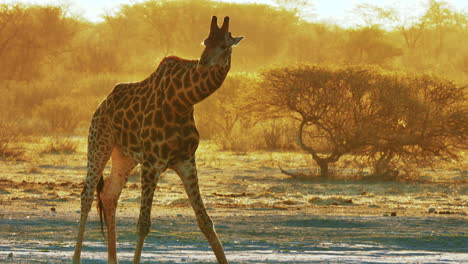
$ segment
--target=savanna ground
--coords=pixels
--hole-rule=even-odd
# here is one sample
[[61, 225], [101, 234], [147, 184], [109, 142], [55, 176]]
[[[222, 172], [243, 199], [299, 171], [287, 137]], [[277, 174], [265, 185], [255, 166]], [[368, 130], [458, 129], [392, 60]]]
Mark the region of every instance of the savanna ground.
[[[278, 166], [305, 170], [311, 167], [311, 158], [300, 153], [272, 152], [239, 153], [219, 150], [211, 141], [202, 141], [197, 158], [202, 195], [223, 242], [231, 263], [461, 263], [468, 259], [467, 214], [468, 198], [466, 180], [466, 163], [457, 163], [439, 170], [423, 170], [421, 180], [414, 182], [378, 182], [343, 180], [323, 182], [298, 180], [281, 173]], [[86, 172], [86, 138], [67, 139], [78, 147], [74, 153], [56, 153], [50, 149], [50, 138], [31, 139], [21, 143], [27, 150], [23, 161], [5, 161], [0, 164], [0, 206], [0, 263], [68, 263], [72, 255], [79, 218], [79, 197]], [[215, 261], [207, 242], [199, 231], [179, 179], [173, 172], [162, 174], [154, 199], [152, 232], [148, 238], [143, 257], [144, 263], [211, 263]], [[140, 194], [138, 168], [136, 168], [120, 197], [118, 211], [118, 225], [119, 257], [123, 263], [130, 263], [133, 252]], [[106, 245], [101, 237], [96, 210], [90, 214], [83, 256], [84, 263], [106, 263]], [[357, 172], [347, 171], [338, 165], [332, 169], [336, 175], [350, 175]], [[110, 172], [107, 166], [105, 175]]]

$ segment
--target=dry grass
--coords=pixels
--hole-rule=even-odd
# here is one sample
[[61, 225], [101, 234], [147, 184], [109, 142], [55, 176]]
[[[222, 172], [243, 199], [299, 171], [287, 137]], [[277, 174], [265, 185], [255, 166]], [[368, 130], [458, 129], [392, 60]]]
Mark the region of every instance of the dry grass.
[[298, 151], [299, 149], [296, 143], [295, 127], [290, 126], [288, 123], [276, 121], [268, 121], [250, 126], [240, 126], [242, 125], [235, 126], [229, 135], [219, 134], [213, 137], [213, 142], [215, 142], [219, 149], [225, 151], [232, 151], [245, 154], [248, 152], [261, 151]]
[[79, 102], [75, 101], [70, 98], [60, 98], [48, 99], [34, 109], [34, 114], [37, 120], [42, 120], [44, 125], [44, 131], [53, 132], [72, 133], [78, 126], [81, 120], [86, 119], [82, 116], [83, 110], [79, 106]]
[[79, 143], [77, 140], [72, 139], [68, 137], [63, 138], [59, 137], [55, 137], [48, 141], [49, 142], [44, 145], [40, 153], [43, 154], [74, 154], [77, 150]]
[[6, 159], [19, 160], [23, 160], [24, 156], [24, 151], [19, 148], [13, 147], [11, 147], [9, 143], [4, 141], [5, 140], [0, 140], [0, 159]]
[[16, 147], [11, 144], [17, 141], [17, 136], [11, 129], [11, 127], [5, 124], [1, 124], [0, 127], [0, 159], [5, 159], [20, 160], [24, 159], [24, 152], [20, 147]]

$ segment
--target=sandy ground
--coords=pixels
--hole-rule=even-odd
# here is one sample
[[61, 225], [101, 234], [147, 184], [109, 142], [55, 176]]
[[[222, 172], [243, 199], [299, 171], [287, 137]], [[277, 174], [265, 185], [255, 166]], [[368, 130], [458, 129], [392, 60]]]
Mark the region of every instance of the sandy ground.
[[[213, 217], [219, 235], [224, 244], [226, 255], [231, 263], [462, 263], [468, 259], [466, 230], [467, 220], [455, 217], [446, 218], [438, 217], [388, 217], [326, 216], [290, 214], [276, 214], [276, 210], [251, 216], [239, 215], [232, 211], [226, 210], [224, 216], [217, 215]], [[38, 217], [2, 219], [0, 223], [0, 263], [69, 263], [73, 251], [76, 222], [58, 213], [52, 213], [47, 216]], [[153, 229], [146, 241], [142, 263], [215, 263], [215, 259], [204, 238], [198, 230], [191, 216], [181, 215], [168, 215], [158, 211], [153, 218]], [[82, 259], [83, 263], [106, 263], [106, 246], [100, 236], [98, 225], [94, 217], [89, 223]], [[132, 217], [119, 217], [118, 254], [121, 263], [131, 263], [134, 247], [136, 218]], [[251, 208], [252, 213], [265, 211]]]
[[[205, 143], [200, 146], [197, 158], [201, 191], [210, 214], [213, 218], [232, 263], [462, 263], [468, 259], [468, 221], [467, 214], [468, 196], [465, 169], [456, 169], [430, 172], [429, 177], [438, 176], [425, 182], [409, 183], [339, 181], [329, 182], [297, 181], [281, 173], [277, 166], [304, 169], [311, 163], [305, 155], [290, 153], [241, 153], [219, 152], [213, 144]], [[75, 154], [53, 154], [41, 153], [39, 144], [30, 143], [26, 161], [0, 161], [0, 263], [66, 263], [72, 253], [79, 212], [79, 196], [86, 171], [86, 151], [83, 143]], [[150, 235], [144, 257], [145, 263], [179, 263], [211, 263], [214, 259], [195, 223], [184, 192], [177, 175], [168, 171], [162, 176], [155, 195], [153, 211], [154, 234]], [[135, 224], [139, 209], [140, 187], [137, 167], [122, 194], [118, 207], [119, 229], [119, 255], [123, 263], [130, 263], [134, 240]], [[92, 210], [83, 263], [105, 263], [105, 247], [98, 231], [96, 212]]]

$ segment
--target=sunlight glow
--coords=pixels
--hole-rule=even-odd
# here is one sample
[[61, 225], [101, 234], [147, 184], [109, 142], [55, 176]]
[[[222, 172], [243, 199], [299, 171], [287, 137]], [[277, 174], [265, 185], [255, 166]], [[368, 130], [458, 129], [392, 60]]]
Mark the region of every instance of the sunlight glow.
[[[402, 10], [407, 10], [416, 11], [426, 4], [428, 0], [314, 0], [307, 0], [309, 7], [303, 18], [309, 21], [328, 22], [333, 24], [337, 24], [341, 26], [351, 26], [359, 23], [352, 11], [357, 5], [364, 4], [370, 4], [383, 7], [393, 7]], [[48, 0], [31, 0], [27, 1], [7, 0], [1, 0], [0, 3], [19, 2], [40, 4], [55, 3], [63, 3], [71, 6], [73, 11], [93, 22], [98, 22], [102, 21], [102, 17], [106, 14], [116, 9], [123, 4], [129, 4], [137, 2], [143, 2], [143, 0], [62, 0], [58, 1]], [[468, 4], [466, 0], [446, 0], [449, 5], [458, 10], [468, 12]], [[218, 0], [225, 2], [252, 3], [267, 4], [276, 6], [278, 1], [274, 0]]]

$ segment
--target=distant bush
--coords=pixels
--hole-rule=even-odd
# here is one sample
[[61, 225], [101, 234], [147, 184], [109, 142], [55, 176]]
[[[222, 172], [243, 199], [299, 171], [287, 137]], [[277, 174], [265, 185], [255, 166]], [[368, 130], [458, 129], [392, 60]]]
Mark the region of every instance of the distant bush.
[[79, 145], [77, 141], [70, 138], [54, 137], [56, 138], [51, 139], [44, 147], [41, 152], [43, 154], [71, 154], [75, 153], [78, 146]]
[[261, 149], [272, 151], [284, 150], [294, 150], [298, 149], [297, 145], [289, 139], [294, 137], [296, 133], [293, 123], [289, 120], [273, 120], [269, 121], [260, 123], [260, 132], [261, 130], [264, 146], [261, 146]]
[[57, 98], [53, 99], [44, 100], [43, 103], [35, 108], [34, 113], [36, 118], [44, 122], [43, 130], [54, 133], [66, 133], [70, 134], [77, 128], [80, 122], [84, 119], [83, 115], [82, 108], [76, 101], [71, 100], [71, 98]]
[[260, 150], [274, 151], [275, 150], [290, 150], [298, 148], [288, 140], [291, 133], [295, 133], [291, 127], [289, 120], [283, 120], [263, 121], [258, 119], [250, 110], [249, 99], [257, 95], [255, 93], [257, 88], [259, 79], [257, 75], [245, 73], [232, 73], [224, 82], [218, 91], [196, 106], [195, 114], [198, 128], [203, 139], [211, 139], [218, 145], [221, 150], [227, 150], [240, 152]]
[[[258, 138], [251, 133], [248, 134], [248, 136], [244, 133], [237, 129], [235, 129], [229, 136], [221, 135], [215, 136], [212, 141], [218, 146], [220, 150], [225, 151], [231, 151], [239, 153], [246, 153], [246, 152], [259, 149], [258, 145], [252, 144], [253, 138]], [[253, 130], [248, 130], [250, 132]]]
[[235, 126], [230, 134], [226, 136], [220, 134], [213, 137], [213, 142], [222, 150], [240, 152], [263, 151], [296, 151], [300, 148], [289, 139], [295, 135], [294, 126], [286, 120], [274, 120], [255, 123], [256, 122], [249, 122], [239, 123]]
[[10, 126], [5, 123], [0, 123], [0, 159], [11, 159], [15, 160], [22, 159], [24, 154], [23, 150], [17, 147], [12, 147], [12, 143], [16, 141], [18, 137], [12, 130], [11, 126]]
[[[8, 4], [0, 4], [0, 22], [1, 26], [0, 35], [0, 56], [2, 59], [0, 61], [0, 80], [34, 81], [43, 77], [51, 71], [41, 65], [48, 63], [52, 59], [60, 59], [60, 56], [67, 51], [73, 38], [78, 32], [77, 21], [68, 17], [64, 8], [57, 6], [46, 5], [42, 6], [36, 5], [26, 5], [18, 3], [12, 3]], [[52, 63], [48, 66], [58, 66]]]
[[216, 92], [196, 106], [196, 110], [195, 112], [197, 124], [202, 138], [230, 138], [233, 131], [237, 126], [241, 126], [246, 123], [250, 123], [250, 116], [244, 115], [243, 108], [245, 104], [245, 99], [250, 95], [256, 84], [256, 79], [255, 75], [243, 73], [234, 73], [229, 75], [220, 88]]

